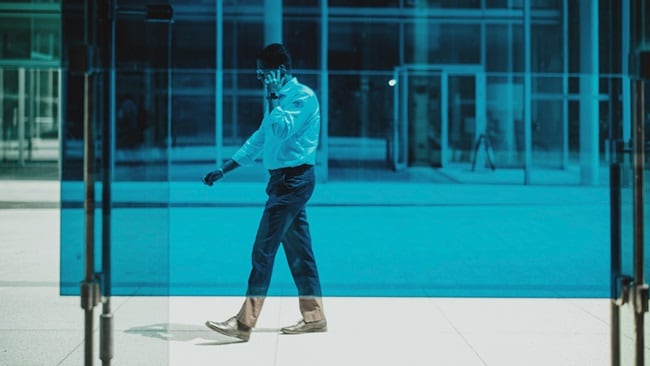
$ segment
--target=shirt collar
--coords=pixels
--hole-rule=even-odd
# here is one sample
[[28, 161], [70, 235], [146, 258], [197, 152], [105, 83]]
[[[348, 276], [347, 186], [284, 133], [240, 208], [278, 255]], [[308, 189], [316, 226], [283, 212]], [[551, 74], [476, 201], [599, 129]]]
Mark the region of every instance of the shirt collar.
[[292, 77], [291, 78], [278, 92], [281, 96], [287, 95], [291, 90], [298, 82], [296, 76]]

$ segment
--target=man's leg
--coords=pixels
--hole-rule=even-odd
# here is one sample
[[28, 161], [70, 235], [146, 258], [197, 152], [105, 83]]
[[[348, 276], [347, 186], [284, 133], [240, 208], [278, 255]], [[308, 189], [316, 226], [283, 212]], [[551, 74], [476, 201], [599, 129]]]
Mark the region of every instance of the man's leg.
[[252, 329], [256, 324], [259, 317], [270, 282], [275, 257], [282, 237], [292, 221], [294, 215], [288, 210], [286, 205], [278, 205], [274, 197], [270, 196], [260, 222], [252, 253], [252, 268], [249, 278], [246, 298], [237, 315], [223, 322], [206, 321], [206, 326], [215, 331], [244, 341], [248, 341]]
[[304, 203], [300, 201], [296, 202], [291, 200], [292, 196], [288, 197], [284, 184], [283, 175], [271, 177], [267, 191], [269, 195], [258, 229], [252, 252], [252, 269], [249, 276], [247, 293], [247, 297], [237, 317], [240, 322], [249, 327], [254, 327], [257, 321], [269, 288], [276, 253], [282, 240]]
[[241, 307], [239, 312], [236, 317], [239, 322], [244, 325], [248, 327], [253, 328], [256, 324], [258, 319], [261, 312], [262, 307], [264, 303], [265, 297], [257, 297], [247, 296], [244, 302]]
[[299, 293], [299, 302], [300, 310], [306, 323], [310, 323], [325, 320], [321, 296], [321, 287], [316, 263], [312, 248], [310, 232], [305, 209], [303, 208], [294, 219], [283, 239], [283, 245], [289, 266]]

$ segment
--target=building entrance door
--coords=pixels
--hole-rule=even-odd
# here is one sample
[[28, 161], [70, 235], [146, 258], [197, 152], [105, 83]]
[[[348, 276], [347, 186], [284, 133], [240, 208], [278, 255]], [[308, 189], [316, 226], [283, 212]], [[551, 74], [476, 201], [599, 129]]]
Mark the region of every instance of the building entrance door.
[[394, 169], [399, 170], [411, 166], [424, 166], [443, 167], [452, 162], [470, 162], [475, 143], [486, 130], [485, 113], [485, 79], [481, 67], [472, 65], [463, 66], [455, 65], [403, 65], [395, 69], [394, 112], [391, 157]]

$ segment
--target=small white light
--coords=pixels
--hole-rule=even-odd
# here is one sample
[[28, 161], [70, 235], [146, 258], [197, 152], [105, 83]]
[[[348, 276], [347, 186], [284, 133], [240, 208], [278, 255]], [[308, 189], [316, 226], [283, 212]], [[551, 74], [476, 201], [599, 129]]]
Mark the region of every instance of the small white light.
[[388, 82], [388, 85], [391, 87], [395, 86], [397, 83], [398, 82], [394, 79], [390, 79]]

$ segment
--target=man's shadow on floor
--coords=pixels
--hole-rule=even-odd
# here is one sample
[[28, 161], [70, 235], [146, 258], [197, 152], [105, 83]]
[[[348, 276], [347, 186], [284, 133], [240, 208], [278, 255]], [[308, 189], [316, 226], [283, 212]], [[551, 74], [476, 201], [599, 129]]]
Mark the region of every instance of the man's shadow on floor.
[[[164, 341], [189, 342], [197, 340], [208, 341], [206, 342], [195, 343], [195, 345], [206, 346], [225, 345], [229, 344], [246, 343], [236, 338], [226, 336], [211, 330], [204, 326], [184, 324], [164, 323], [159, 323], [150, 325], [130, 328], [123, 332], [130, 334], [135, 334]], [[279, 333], [281, 329], [269, 328], [254, 328], [253, 333]]]

